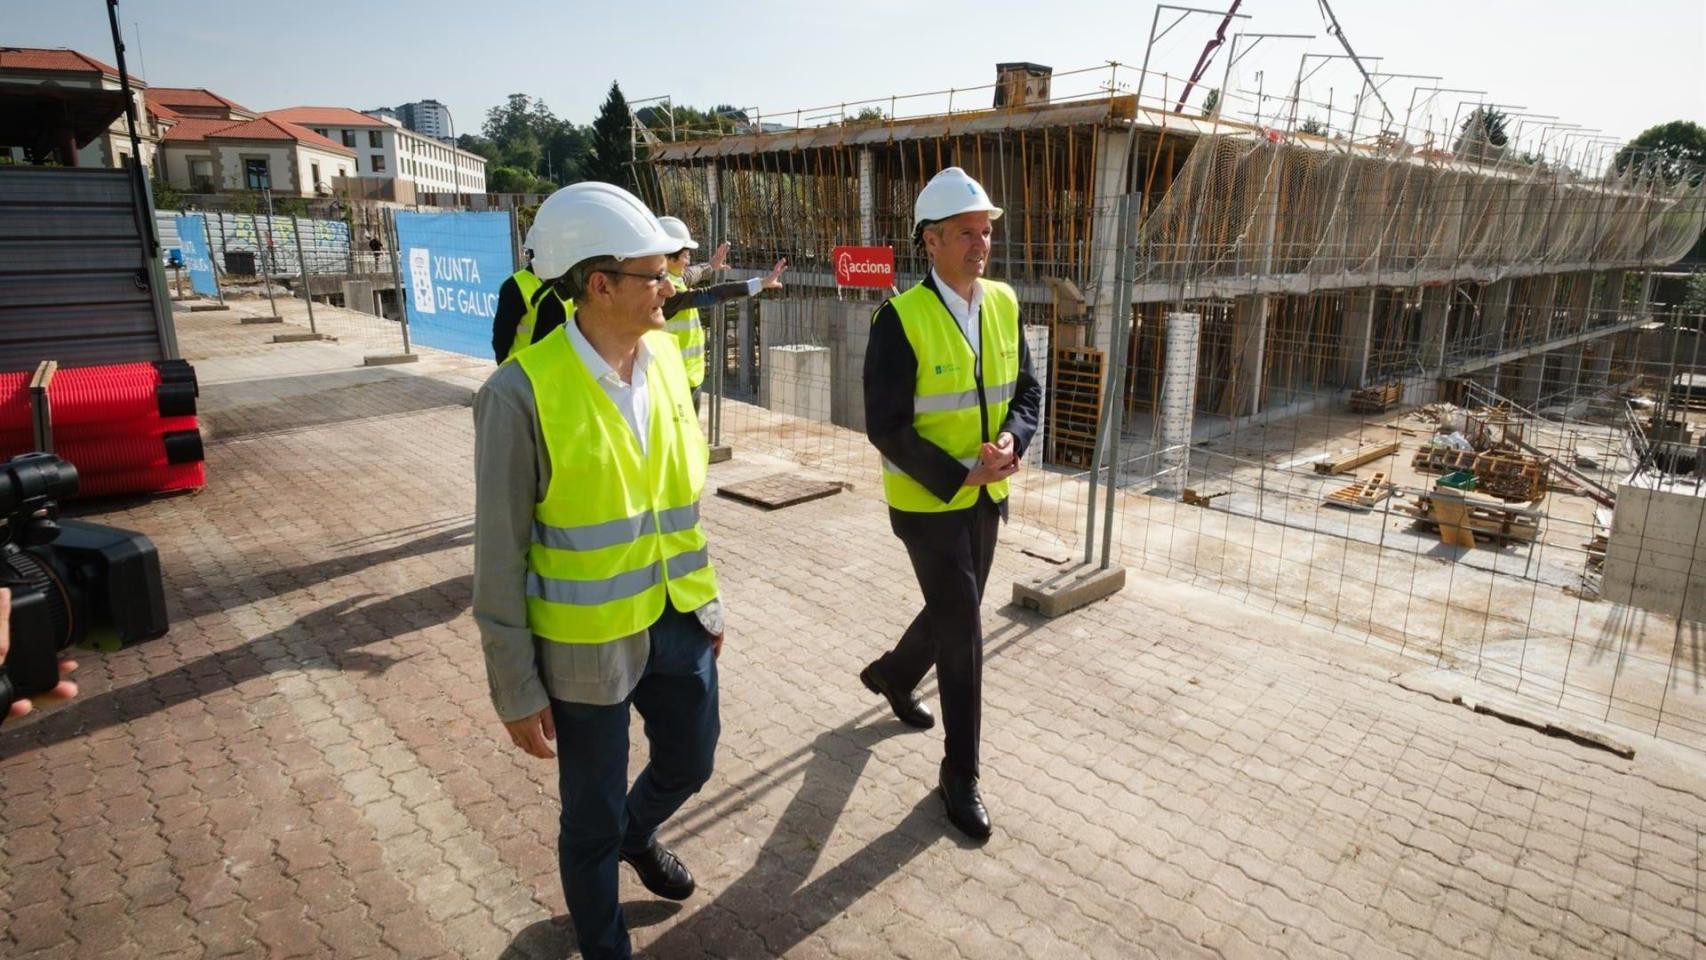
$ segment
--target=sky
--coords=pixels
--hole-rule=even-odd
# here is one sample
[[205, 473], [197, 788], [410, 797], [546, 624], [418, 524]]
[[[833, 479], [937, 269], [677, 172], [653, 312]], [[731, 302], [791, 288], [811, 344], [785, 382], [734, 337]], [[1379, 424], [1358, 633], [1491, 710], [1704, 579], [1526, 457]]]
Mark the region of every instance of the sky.
[[[938, 4], [869, 0], [838, 4], [751, 0], [735, 4], [658, 4], [354, 0], [256, 4], [223, 0], [121, 0], [120, 15], [132, 69], [157, 86], [206, 87], [259, 111], [294, 105], [337, 105], [365, 109], [434, 97], [450, 106], [458, 133], [477, 131], [488, 109], [515, 92], [541, 97], [559, 117], [590, 124], [613, 79], [631, 101], [666, 95], [685, 105], [735, 104], [778, 119], [838, 114], [842, 102], [955, 89], [955, 107], [989, 106], [991, 81], [997, 61], [1030, 61], [1054, 67], [1056, 95], [1089, 92], [1109, 80], [1108, 60], [1131, 65], [1111, 71], [1113, 83], [1134, 86], [1155, 11], [1155, 4], [1072, 0]], [[1330, 0], [1355, 51], [1381, 72], [1442, 76], [1444, 80], [1385, 79], [1383, 89], [1396, 126], [1405, 114], [1439, 128], [1479, 98], [1533, 115], [1519, 133], [1561, 144], [1564, 131], [1544, 129], [1550, 115], [1625, 140], [1654, 124], [1683, 118], [1706, 124], [1706, 1], [1674, 0]], [[1228, 32], [1315, 33], [1313, 40], [1268, 39], [1238, 64], [1230, 88], [1288, 94], [1304, 53], [1343, 53], [1324, 28], [1317, 0], [1245, 0], [1240, 12], [1252, 15]], [[111, 62], [113, 50], [104, 0], [0, 0], [0, 44], [70, 47]], [[1154, 46], [1145, 102], [1160, 84], [1173, 93], [1216, 28], [1218, 18], [1192, 14]], [[1323, 115], [1329, 98], [1340, 111], [1362, 85], [1353, 64], [1328, 60], [1304, 87], [1300, 115]], [[948, 105], [946, 94], [896, 102], [900, 115], [936, 112]], [[1429, 85], [1489, 91], [1483, 95], [1413, 92]], [[1225, 60], [1217, 59], [1206, 76], [1219, 87]], [[1234, 98], [1229, 104], [1248, 110], [1254, 97]]]

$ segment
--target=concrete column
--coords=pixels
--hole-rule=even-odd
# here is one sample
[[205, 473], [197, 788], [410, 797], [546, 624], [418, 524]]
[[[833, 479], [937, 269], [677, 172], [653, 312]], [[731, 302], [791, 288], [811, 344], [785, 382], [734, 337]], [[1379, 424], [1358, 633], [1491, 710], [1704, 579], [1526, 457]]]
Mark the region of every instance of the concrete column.
[[1596, 312], [1590, 321], [1590, 326], [1603, 326], [1616, 324], [1621, 318], [1626, 277], [1624, 271], [1613, 271], [1603, 274], [1605, 278]]
[[1511, 364], [1516, 374], [1506, 382], [1501, 393], [1515, 403], [1532, 411], [1537, 405], [1545, 390], [1546, 355], [1542, 353], [1526, 357]]
[[1443, 367], [1446, 341], [1446, 333], [1452, 288], [1449, 284], [1419, 288], [1422, 313], [1422, 328], [1420, 344], [1420, 362], [1426, 370], [1436, 370]]
[[1503, 349], [1507, 322], [1513, 293], [1514, 282], [1510, 280], [1502, 280], [1487, 285], [1483, 288], [1481, 296], [1481, 318], [1490, 352], [1496, 353]]
[[874, 243], [875, 191], [873, 157], [869, 149], [860, 149], [858, 158], [860, 225], [860, 241], [862, 245], [870, 245]]
[[1189, 483], [1189, 461], [1194, 422], [1201, 321], [1200, 314], [1176, 312], [1167, 314], [1165, 332], [1165, 364], [1161, 400], [1162, 479], [1159, 485], [1163, 491], [1178, 497]]
[[1237, 298], [1234, 309], [1234, 342], [1236, 353], [1234, 372], [1234, 391], [1243, 395], [1242, 409], [1234, 410], [1233, 416], [1247, 415], [1254, 416], [1262, 411], [1263, 375], [1267, 321], [1270, 307], [1268, 298], [1260, 296]]
[[1105, 130], [1097, 142], [1094, 181], [1096, 202], [1093, 217], [1092, 275], [1089, 289], [1084, 291], [1091, 302], [1091, 318], [1093, 329], [1093, 345], [1106, 355], [1110, 352], [1118, 294], [1118, 268], [1121, 252], [1118, 248], [1118, 199], [1126, 188], [1126, 163], [1130, 131]]
[[1352, 389], [1368, 386], [1368, 373], [1376, 297], [1374, 288], [1346, 292], [1342, 302], [1342, 333], [1340, 349], [1340, 383]]

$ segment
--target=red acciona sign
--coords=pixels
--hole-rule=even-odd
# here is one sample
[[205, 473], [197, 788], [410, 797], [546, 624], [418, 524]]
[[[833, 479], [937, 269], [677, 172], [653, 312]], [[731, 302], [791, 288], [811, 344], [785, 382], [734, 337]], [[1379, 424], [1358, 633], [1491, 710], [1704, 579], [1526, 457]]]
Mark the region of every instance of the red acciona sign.
[[891, 246], [836, 246], [832, 250], [836, 284], [840, 286], [863, 287], [885, 289], [894, 286], [894, 252]]

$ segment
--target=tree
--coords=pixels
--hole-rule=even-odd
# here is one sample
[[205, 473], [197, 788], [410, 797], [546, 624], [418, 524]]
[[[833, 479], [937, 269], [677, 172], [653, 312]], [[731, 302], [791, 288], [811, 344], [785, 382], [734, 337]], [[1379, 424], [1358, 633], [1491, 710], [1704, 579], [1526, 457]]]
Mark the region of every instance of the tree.
[[848, 118], [849, 122], [863, 122], [880, 121], [886, 119], [886, 115], [880, 107], [869, 106], [860, 110], [856, 113]]
[[628, 105], [617, 83], [613, 81], [608, 94], [592, 127], [591, 148], [581, 169], [586, 179], [609, 182], [632, 190], [636, 186], [630, 163], [633, 158], [632, 121]]
[[1687, 179], [1696, 185], [1706, 173], [1706, 128], [1692, 121], [1678, 120], [1648, 128], [1618, 151], [1613, 167], [1621, 173], [1637, 163], [1649, 162], [1654, 170], [1669, 180]]
[[1458, 136], [1452, 152], [1459, 157], [1478, 161], [1495, 160], [1501, 157], [1509, 141], [1507, 130], [1509, 119], [1507, 114], [1495, 108], [1482, 105], [1476, 107], [1461, 123]]
[[1299, 129], [1301, 133], [1325, 137], [1328, 133], [1328, 126], [1322, 121], [1312, 116], [1307, 118], [1300, 124]]

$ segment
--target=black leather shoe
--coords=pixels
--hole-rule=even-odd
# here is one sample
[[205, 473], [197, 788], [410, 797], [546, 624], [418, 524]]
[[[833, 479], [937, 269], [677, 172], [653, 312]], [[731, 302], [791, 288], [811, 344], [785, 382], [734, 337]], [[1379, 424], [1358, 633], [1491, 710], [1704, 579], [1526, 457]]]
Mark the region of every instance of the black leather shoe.
[[639, 853], [620, 852], [620, 859], [634, 868], [642, 884], [655, 895], [666, 899], [679, 901], [688, 899], [696, 889], [696, 883], [690, 872], [673, 852], [661, 844], [654, 842], [650, 848]]
[[892, 690], [878, 668], [878, 664], [874, 662], [860, 672], [859, 678], [867, 689], [886, 698], [896, 717], [904, 724], [921, 729], [928, 729], [934, 726], [933, 713], [911, 691], [903, 695]]
[[974, 839], [981, 840], [989, 838], [992, 829], [989, 817], [980, 795], [977, 777], [943, 769], [940, 778], [940, 790], [949, 820], [963, 832]]

